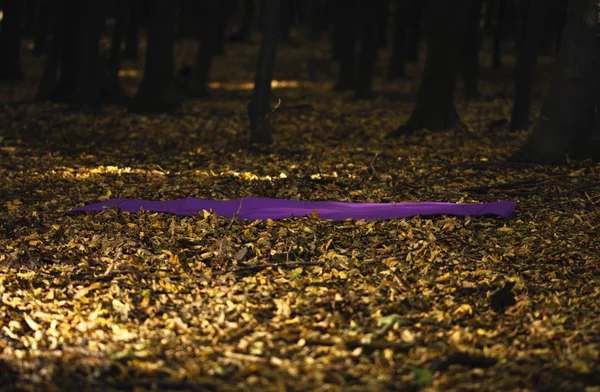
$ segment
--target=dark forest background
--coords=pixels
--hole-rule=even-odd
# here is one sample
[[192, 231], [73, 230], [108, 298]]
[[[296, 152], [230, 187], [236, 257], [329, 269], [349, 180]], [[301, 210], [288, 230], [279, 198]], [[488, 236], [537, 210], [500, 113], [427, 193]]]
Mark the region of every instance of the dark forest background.
[[[598, 158], [598, 38], [597, 3], [592, 0], [467, 0], [449, 2], [442, 0], [315, 0], [309, 1], [287, 0], [184, 0], [172, 1], [150, 0], [101, 1], [87, 0], [3, 0], [0, 4], [3, 14], [0, 33], [0, 79], [13, 83], [32, 78], [22, 66], [22, 39], [28, 39], [27, 50], [44, 60], [34, 100], [59, 102], [96, 107], [105, 104], [125, 105], [134, 113], [157, 113], [177, 110], [188, 99], [210, 99], [209, 83], [215, 57], [227, 55], [227, 46], [243, 43], [260, 45], [255, 67], [253, 95], [248, 105], [249, 127], [248, 145], [261, 148], [273, 143], [273, 131], [268, 117], [275, 104], [271, 94], [271, 81], [278, 62], [277, 47], [281, 45], [305, 45], [311, 41], [327, 41], [330, 62], [336, 65], [334, 92], [352, 90], [354, 99], [373, 99], [378, 94], [373, 88], [374, 73], [381, 67], [381, 52], [388, 54], [382, 71], [386, 80], [411, 77], [406, 72], [407, 65], [422, 60], [423, 71], [409, 121], [387, 132], [393, 138], [425, 129], [435, 132], [453, 128], [461, 123], [455, 104], [457, 79], [461, 82], [463, 100], [494, 99], [480, 92], [479, 84], [487, 69], [500, 70], [510, 67], [509, 76], [497, 83], [510, 84], [513, 103], [510, 115], [503, 119], [515, 131], [529, 128], [533, 124], [531, 104], [533, 83], [540, 58], [557, 59], [547, 86], [548, 93], [540, 116], [525, 144], [511, 156], [511, 160], [556, 163], [571, 159]], [[123, 87], [123, 61], [136, 60], [143, 65], [143, 78], [134, 92], [128, 94]], [[193, 42], [193, 55], [184, 62], [173, 53], [176, 43]]]

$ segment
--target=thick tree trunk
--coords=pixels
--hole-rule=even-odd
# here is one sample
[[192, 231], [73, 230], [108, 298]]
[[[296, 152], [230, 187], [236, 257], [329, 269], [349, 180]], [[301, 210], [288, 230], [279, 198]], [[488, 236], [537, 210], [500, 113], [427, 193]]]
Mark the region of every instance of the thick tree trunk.
[[264, 0], [262, 28], [262, 35], [259, 56], [255, 78], [255, 84], [252, 98], [248, 106], [248, 110], [250, 122], [250, 128], [249, 145], [269, 145], [273, 143], [272, 130], [268, 117], [270, 109], [271, 91], [271, 84], [273, 76], [276, 54], [277, 43], [279, 39], [281, 31], [281, 0]]
[[398, 137], [402, 135], [423, 129], [427, 129], [431, 131], [441, 131], [452, 128], [458, 123], [459, 119], [453, 99], [457, 72], [460, 62], [460, 57], [464, 45], [468, 19], [473, 0], [457, 0], [450, 2], [443, 0], [432, 0], [430, 5], [429, 34], [427, 58], [423, 77], [415, 105], [408, 122], [390, 133], [388, 137]]
[[14, 81], [22, 79], [21, 63], [20, 58], [21, 21], [23, 10], [23, 4], [22, 0], [4, 0], [3, 11], [3, 19], [0, 23], [0, 80]]
[[136, 93], [129, 106], [130, 110], [134, 112], [167, 112], [179, 107], [181, 103], [176, 95], [174, 85], [174, 69], [173, 50], [175, 27], [175, 7], [169, 2], [162, 0], [153, 0], [152, 9], [147, 31], [148, 41], [144, 74], [142, 81]]
[[463, 52], [463, 65], [462, 69], [465, 94], [466, 99], [470, 100], [479, 96], [479, 91], [478, 82], [480, 70], [479, 61], [479, 57], [481, 37], [480, 23], [482, 0], [474, 0], [468, 22], [468, 29], [466, 35], [466, 39]]
[[522, 23], [521, 32], [518, 44], [517, 63], [515, 73], [515, 93], [513, 103], [513, 109], [511, 120], [510, 129], [514, 131], [528, 128], [530, 124], [531, 100], [531, 94], [538, 54], [541, 46], [543, 35], [543, 28], [547, 4], [547, 0], [528, 0], [526, 5], [525, 16]]
[[570, 0], [568, 9], [567, 20], [554, 77], [551, 82], [550, 89], [534, 128], [523, 146], [508, 160], [517, 161], [529, 161], [548, 164], [564, 163], [568, 158], [588, 158], [599, 159], [600, 155], [598, 142], [599, 128], [598, 109], [600, 105], [600, 35], [599, 6], [597, 0]]

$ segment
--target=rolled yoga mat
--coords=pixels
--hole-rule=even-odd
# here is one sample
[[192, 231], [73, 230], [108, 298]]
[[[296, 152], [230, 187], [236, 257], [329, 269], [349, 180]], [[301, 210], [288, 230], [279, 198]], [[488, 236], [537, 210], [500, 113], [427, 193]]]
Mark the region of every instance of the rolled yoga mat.
[[324, 201], [307, 201], [248, 197], [234, 200], [215, 200], [192, 198], [162, 201], [154, 201], [118, 198], [88, 205], [70, 210], [70, 214], [85, 212], [98, 212], [106, 208], [118, 208], [125, 212], [137, 213], [141, 210], [149, 212], [158, 212], [186, 216], [193, 216], [205, 210], [227, 218], [236, 217], [241, 220], [252, 220], [281, 219], [291, 217], [314, 216], [314, 210], [319, 219], [327, 220], [366, 219], [382, 219], [405, 218], [416, 216], [448, 215], [457, 216], [471, 216], [492, 215], [501, 217], [507, 221], [518, 204], [512, 201], [503, 201], [484, 203], [413, 202], [383, 203]]

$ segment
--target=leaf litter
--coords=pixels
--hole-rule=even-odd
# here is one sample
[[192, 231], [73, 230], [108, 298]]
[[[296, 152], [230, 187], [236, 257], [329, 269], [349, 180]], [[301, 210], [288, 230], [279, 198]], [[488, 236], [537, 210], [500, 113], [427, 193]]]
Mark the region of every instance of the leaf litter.
[[[388, 98], [357, 102], [329, 92], [330, 82], [317, 80], [295, 88], [274, 90], [282, 106], [271, 115], [277, 144], [265, 154], [248, 153], [240, 143], [247, 127], [245, 108], [250, 92], [214, 90], [212, 101], [186, 103], [179, 115], [136, 116], [119, 107], [104, 107], [102, 114], [71, 111], [66, 105], [41, 103], [12, 106], [0, 113], [4, 134], [0, 144], [0, 382], [22, 388], [145, 390], [330, 390], [467, 389], [484, 390], [533, 389], [594, 390], [600, 385], [600, 287], [599, 239], [600, 167], [593, 162], [572, 162], [563, 167], [517, 166], [502, 160], [524, 140], [524, 132], [510, 133], [503, 127], [489, 129], [509, 107], [509, 100], [496, 99], [460, 107], [466, 127], [435, 134], [426, 131], [391, 142], [383, 136], [407, 118], [412, 103]], [[324, 221], [316, 213], [306, 218], [255, 222], [226, 219], [207, 212], [191, 218], [144, 212], [131, 214], [110, 210], [91, 215], [66, 216], [65, 212], [77, 206], [116, 197], [162, 200], [188, 197], [233, 199], [247, 196], [274, 197], [305, 200], [478, 202], [515, 199], [520, 205], [508, 223], [494, 218], [419, 217], [386, 221]], [[236, 82], [234, 53], [216, 68], [215, 78]], [[303, 68], [290, 66], [279, 71], [278, 79], [303, 78]], [[287, 58], [303, 59], [305, 48], [284, 48]], [[380, 88], [406, 91], [406, 80]]]

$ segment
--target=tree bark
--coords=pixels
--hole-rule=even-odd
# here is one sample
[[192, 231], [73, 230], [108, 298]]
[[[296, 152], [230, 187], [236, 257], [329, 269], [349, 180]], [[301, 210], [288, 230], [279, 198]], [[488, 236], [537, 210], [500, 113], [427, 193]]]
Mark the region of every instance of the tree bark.
[[421, 24], [423, 13], [425, 0], [411, 0], [409, 11], [410, 19], [407, 25], [407, 60], [410, 62], [417, 62], [419, 58], [419, 43], [421, 34]]
[[513, 103], [513, 108], [510, 127], [511, 131], [526, 129], [530, 127], [531, 103], [531, 95], [538, 55], [542, 43], [545, 14], [548, 0], [529, 0], [526, 5], [525, 17], [522, 23], [520, 39], [518, 44], [517, 63], [515, 73], [515, 93]]
[[391, 61], [387, 77], [388, 81], [407, 76], [405, 70], [407, 55], [407, 27], [409, 20], [409, 10], [403, 1], [395, 1], [393, 4], [393, 37]]
[[50, 20], [51, 16], [49, 0], [41, 0], [38, 5], [35, 18], [36, 22], [36, 26], [34, 28], [34, 45], [32, 52], [34, 55], [39, 56], [46, 54], [48, 47], [48, 35], [51, 22]]
[[23, 11], [23, 0], [4, 0], [3, 14], [4, 13], [2, 22], [0, 24], [0, 80], [12, 81], [21, 80], [23, 76], [21, 69], [20, 51], [21, 29], [21, 19]]
[[139, 88], [129, 106], [129, 110], [135, 112], [149, 112], [154, 113], [167, 112], [179, 107], [181, 103], [176, 95], [174, 85], [174, 68], [173, 51], [175, 27], [175, 7], [169, 2], [162, 0], [153, 0], [151, 14], [147, 31], [148, 41], [146, 52], [146, 57], [144, 75]]
[[128, 12], [127, 26], [124, 41], [125, 44], [122, 56], [126, 59], [130, 59], [137, 60], [139, 56], [139, 32], [140, 8], [139, 0], [121, 0], [125, 2], [125, 7], [127, 8]]
[[357, 70], [355, 90], [355, 98], [360, 99], [368, 99], [374, 97], [372, 82], [374, 70], [377, 61], [378, 49], [384, 45], [381, 26], [385, 26], [385, 17], [388, 5], [386, 1], [378, 0], [361, 0], [359, 5], [363, 21], [363, 29], [360, 44], [360, 50], [357, 63]]
[[[102, 3], [95, 0], [76, 0], [80, 5], [80, 18], [76, 21], [78, 33], [77, 45], [78, 66], [74, 88], [71, 102], [79, 104], [83, 104], [98, 105], [102, 103], [102, 91], [103, 84], [100, 66], [99, 65], [99, 41], [105, 18], [105, 11]], [[61, 74], [69, 71], [69, 69], [61, 68]]]
[[468, 22], [468, 29], [466, 35], [466, 39], [463, 52], [463, 65], [462, 69], [465, 94], [466, 99], [470, 100], [479, 96], [479, 91], [478, 82], [480, 70], [479, 59], [480, 46], [481, 38], [480, 23], [482, 0], [474, 0], [472, 6]]
[[454, 101], [454, 94], [457, 71], [460, 63], [460, 57], [464, 45], [468, 19], [473, 0], [457, 0], [450, 2], [443, 0], [432, 0], [430, 5], [429, 36], [427, 58], [423, 77], [415, 105], [408, 122], [390, 133], [388, 137], [396, 137], [426, 128], [431, 131], [441, 131], [452, 128], [457, 124], [459, 120]]
[[115, 22], [107, 64], [106, 77], [106, 84], [103, 88], [103, 102], [114, 104], [122, 104], [127, 103], [130, 99], [121, 87], [119, 75], [121, 56], [121, 44], [126, 33], [127, 21], [129, 14], [129, 6], [126, 2], [118, 0], [114, 2]]
[[51, 27], [51, 35], [50, 44], [44, 64], [42, 75], [36, 95], [36, 101], [46, 101], [50, 99], [56, 83], [58, 69], [63, 48], [65, 31], [64, 27], [65, 23], [65, 0], [57, 0], [49, 10], [49, 23]]
[[355, 87], [356, 65], [355, 53], [357, 36], [356, 32], [357, 28], [356, 17], [356, 0], [347, 0], [342, 3], [336, 4], [338, 30], [335, 36], [336, 41], [333, 42], [335, 50], [334, 53], [339, 64], [339, 68], [338, 79], [334, 89], [338, 91], [350, 90]]
[[496, 14], [496, 24], [494, 34], [492, 61], [494, 69], [500, 69], [502, 65], [502, 44], [504, 37], [506, 28], [507, 10], [507, 0], [499, 0], [497, 7]]
[[567, 22], [559, 52], [557, 65], [550, 89], [533, 130], [521, 148], [508, 160], [517, 161], [527, 161], [548, 164], [564, 163], [569, 158], [590, 158], [598, 160], [600, 156], [598, 109], [600, 105], [600, 33], [599, 8], [597, 0], [571, 0], [568, 7]]
[[200, 25], [196, 37], [199, 45], [197, 49], [195, 67], [193, 73], [190, 78], [186, 93], [191, 97], [196, 98], [206, 98], [209, 94], [208, 82], [210, 71], [214, 57], [219, 50], [219, 43], [214, 40], [214, 37], [219, 34], [219, 25], [216, 21], [221, 11], [220, 6], [221, 0], [205, 0], [200, 3], [201, 7], [196, 9], [196, 17]]
[[270, 109], [271, 91], [271, 84], [273, 76], [276, 54], [277, 43], [281, 33], [281, 0], [264, 0], [261, 43], [255, 79], [253, 95], [248, 107], [250, 126], [249, 145], [271, 145], [273, 141], [271, 124], [268, 118]]

